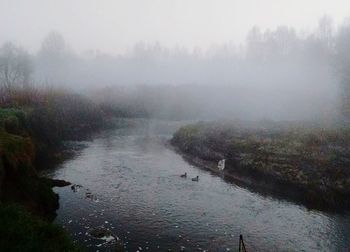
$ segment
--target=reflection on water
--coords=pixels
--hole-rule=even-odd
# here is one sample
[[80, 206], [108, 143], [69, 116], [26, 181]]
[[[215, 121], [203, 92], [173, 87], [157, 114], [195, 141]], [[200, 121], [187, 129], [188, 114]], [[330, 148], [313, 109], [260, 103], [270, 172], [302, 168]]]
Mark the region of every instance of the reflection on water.
[[[190, 165], [179, 155], [169, 148], [165, 144], [178, 124], [143, 120], [123, 122], [134, 126], [105, 132], [97, 137], [91, 142], [72, 159], [61, 164], [47, 175], [55, 178], [67, 180], [82, 187], [68, 187], [54, 189], [60, 194], [60, 206], [56, 222], [63, 225], [77, 242], [89, 250], [109, 251], [113, 244], [91, 236], [88, 231], [97, 227], [106, 230], [115, 237], [122, 240], [127, 251], [237, 251], [239, 234], [243, 234], [248, 251], [347, 251], [350, 246], [350, 215], [336, 215], [308, 210], [302, 206], [258, 194], [224, 181], [219, 177]], [[191, 178], [199, 175], [199, 182], [192, 182]], [[179, 177], [187, 171], [187, 178]]]

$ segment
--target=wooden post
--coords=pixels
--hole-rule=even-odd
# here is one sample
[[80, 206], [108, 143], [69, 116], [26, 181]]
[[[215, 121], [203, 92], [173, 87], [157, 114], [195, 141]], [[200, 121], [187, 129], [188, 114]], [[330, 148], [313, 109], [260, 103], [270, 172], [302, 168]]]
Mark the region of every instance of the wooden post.
[[247, 252], [247, 250], [246, 250], [244, 242], [243, 237], [244, 236], [240, 235], [239, 240], [239, 252]]

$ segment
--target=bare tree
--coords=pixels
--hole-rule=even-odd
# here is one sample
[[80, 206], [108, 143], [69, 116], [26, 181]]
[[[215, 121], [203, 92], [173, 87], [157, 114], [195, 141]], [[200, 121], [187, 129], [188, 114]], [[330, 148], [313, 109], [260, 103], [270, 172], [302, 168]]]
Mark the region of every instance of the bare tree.
[[350, 53], [349, 49], [350, 41], [350, 22], [343, 25], [339, 30], [336, 38], [335, 47], [335, 59], [337, 72], [339, 76], [341, 81], [342, 97], [343, 98], [342, 111], [349, 119], [350, 117]]
[[53, 31], [48, 34], [44, 39], [42, 43], [39, 51], [37, 55], [37, 75], [41, 79], [48, 81], [52, 84], [61, 85], [65, 83], [70, 79], [71, 70], [80, 67], [75, 65], [75, 58], [73, 54], [69, 49], [63, 37], [60, 33]]
[[48, 34], [42, 42], [39, 54], [43, 57], [45, 57], [49, 59], [50, 60], [58, 60], [62, 57], [63, 57], [67, 50], [65, 41], [63, 37], [60, 33], [56, 32], [53, 31]]
[[3, 88], [7, 89], [11, 89], [14, 87], [21, 87], [25, 88], [29, 85], [30, 81], [30, 77], [32, 73], [33, 68], [29, 54], [20, 48], [15, 46], [11, 43], [5, 43], [0, 49], [0, 84]]
[[246, 49], [247, 58], [257, 62], [263, 61], [263, 55], [262, 51], [263, 43], [263, 35], [259, 27], [255, 26], [248, 32], [247, 36], [246, 41], [247, 44]]
[[334, 44], [333, 37], [333, 21], [331, 17], [325, 15], [319, 20], [318, 29], [318, 35], [321, 40], [326, 48], [327, 50], [333, 49], [333, 42]]

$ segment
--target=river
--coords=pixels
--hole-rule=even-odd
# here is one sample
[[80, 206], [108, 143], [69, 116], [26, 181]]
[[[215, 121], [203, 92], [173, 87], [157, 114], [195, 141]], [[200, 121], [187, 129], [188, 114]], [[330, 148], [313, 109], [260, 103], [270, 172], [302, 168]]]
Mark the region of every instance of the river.
[[[79, 245], [89, 251], [112, 251], [112, 245], [91, 237], [87, 232], [90, 228], [104, 226], [123, 241], [126, 251], [238, 251], [238, 235], [243, 235], [248, 251], [350, 251], [350, 213], [332, 214], [308, 209], [301, 205], [254, 192], [223, 180], [222, 178], [188, 163], [168, 145], [168, 140], [181, 123], [150, 120], [121, 120], [117, 129], [105, 131], [95, 136], [93, 140], [84, 142], [84, 146], [74, 156], [44, 174], [55, 179], [63, 179], [82, 186], [74, 190], [70, 187], [54, 188], [60, 197], [60, 205], [55, 222], [63, 226]], [[199, 176], [199, 182], [192, 182], [191, 177]], [[189, 175], [186, 179], [178, 176], [185, 172]]]

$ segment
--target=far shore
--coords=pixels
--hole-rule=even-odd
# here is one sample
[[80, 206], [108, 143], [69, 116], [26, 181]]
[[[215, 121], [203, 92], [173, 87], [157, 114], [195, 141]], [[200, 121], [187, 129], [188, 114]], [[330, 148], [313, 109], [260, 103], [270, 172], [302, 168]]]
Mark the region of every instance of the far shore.
[[[268, 128], [264, 127], [254, 127], [245, 129], [240, 126], [229, 123], [205, 123], [193, 124], [183, 127], [177, 131], [171, 141], [173, 148], [192, 164], [209, 171], [241, 186], [265, 195], [302, 204], [308, 208], [330, 211], [344, 211], [350, 207], [349, 196], [350, 173], [347, 165], [350, 160], [347, 149], [350, 142], [346, 140], [350, 136], [349, 130], [344, 128], [320, 129], [314, 126], [299, 132], [299, 128], [282, 126]], [[218, 161], [226, 157], [226, 166], [224, 171], [220, 171], [217, 167]], [[336, 176], [331, 174], [336, 171]]]

